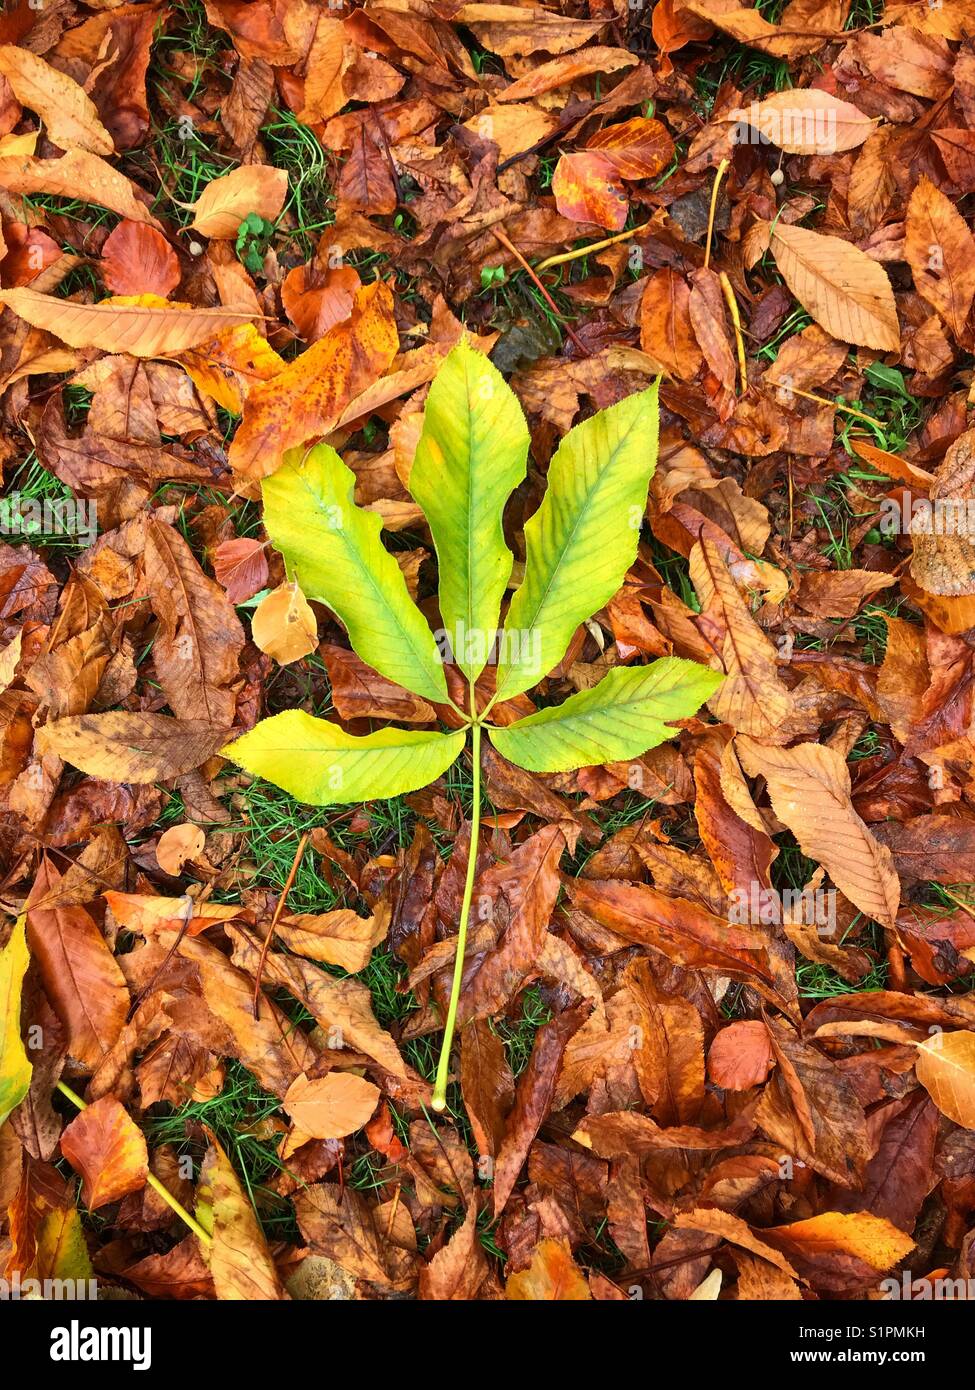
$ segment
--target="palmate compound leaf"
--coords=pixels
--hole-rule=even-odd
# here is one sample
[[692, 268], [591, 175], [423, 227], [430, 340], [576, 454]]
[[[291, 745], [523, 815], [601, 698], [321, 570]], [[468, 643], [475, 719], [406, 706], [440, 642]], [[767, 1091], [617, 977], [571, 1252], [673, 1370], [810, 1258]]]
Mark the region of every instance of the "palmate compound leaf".
[[283, 466], [263, 481], [264, 523], [271, 541], [284, 557], [290, 578], [296, 578], [305, 596], [329, 605], [347, 628], [352, 647], [363, 661], [394, 682], [430, 700], [443, 703], [448, 699], [444, 670], [431, 629], [410, 597], [402, 571], [380, 540], [382, 523], [378, 514], [359, 508], [353, 500], [355, 476], [331, 447], [320, 443], [304, 455], [298, 450], [288, 452]]
[[490, 739], [502, 756], [533, 772], [563, 771], [636, 757], [678, 733], [664, 721], [692, 717], [725, 677], [699, 664], [678, 658], [664, 658], [644, 667], [619, 667], [610, 671], [595, 687], [580, 692], [556, 707], [547, 708], [504, 728], [491, 729]]
[[501, 517], [508, 497], [525, 476], [529, 434], [519, 402], [491, 361], [464, 342], [451, 351], [433, 380], [426, 403], [423, 428], [409, 480], [410, 491], [426, 515], [438, 557], [440, 611], [456, 663], [472, 683], [484, 668], [486, 653], [496, 638], [502, 600], [514, 560], [504, 540]]
[[656, 465], [659, 427], [658, 388], [656, 384], [597, 414], [568, 432], [552, 459], [544, 501], [525, 526], [526, 550], [525, 579], [512, 599], [501, 640], [497, 682], [498, 699], [507, 699], [530, 688], [560, 661], [576, 628], [615, 595], [636, 556], [649, 483]]
[[464, 747], [465, 730], [446, 734], [389, 727], [361, 737], [350, 735], [336, 725], [295, 709], [270, 717], [221, 751], [223, 755], [253, 774], [273, 782], [300, 801], [315, 805], [346, 804], [390, 797], [423, 787], [446, 771]]

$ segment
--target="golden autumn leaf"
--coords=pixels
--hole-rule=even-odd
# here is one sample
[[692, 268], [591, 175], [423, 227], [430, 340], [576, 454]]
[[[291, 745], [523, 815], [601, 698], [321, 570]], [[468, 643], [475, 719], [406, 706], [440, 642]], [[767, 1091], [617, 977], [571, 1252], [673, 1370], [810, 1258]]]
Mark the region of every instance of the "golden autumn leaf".
[[879, 1272], [892, 1268], [914, 1249], [914, 1242], [887, 1219], [878, 1217], [867, 1211], [842, 1212], [827, 1211], [811, 1218], [763, 1230], [761, 1236], [793, 1259], [798, 1256], [834, 1257], [839, 1254], [852, 1256]]
[[793, 832], [803, 852], [824, 867], [837, 887], [867, 916], [892, 929], [900, 900], [900, 885], [889, 850], [877, 841], [852, 806], [850, 773], [842, 755], [831, 747], [806, 742], [789, 748], [767, 746], [740, 735], [735, 744], [743, 767], [750, 776], [764, 776], [775, 814]]
[[816, 87], [775, 92], [759, 101], [730, 112], [726, 121], [748, 124], [785, 152], [805, 155], [831, 155], [858, 147], [865, 142], [874, 130], [877, 122], [852, 104]]
[[275, 1265], [259, 1222], [249, 1199], [228, 1157], [213, 1135], [208, 1133], [210, 1147], [202, 1169], [198, 1195], [198, 1217], [212, 1229], [212, 1243], [208, 1252], [210, 1268], [218, 1300], [280, 1300], [288, 1298]]
[[127, 296], [105, 299], [96, 304], [83, 304], [52, 297], [28, 288], [0, 290], [0, 303], [34, 327], [44, 329], [72, 347], [96, 347], [111, 353], [125, 353], [144, 358], [175, 354], [195, 346], [222, 330], [250, 319], [254, 316], [245, 310], [225, 309], [199, 309], [187, 304], [175, 304], [152, 295]]
[[66, 150], [77, 148], [99, 155], [112, 155], [115, 148], [111, 135], [101, 122], [95, 104], [75, 80], [26, 48], [6, 43], [0, 45], [0, 73], [6, 79], [20, 103], [40, 116], [52, 142]]
[[394, 318], [392, 293], [381, 280], [357, 291], [351, 317], [339, 323], [268, 382], [254, 385], [245, 403], [243, 419], [229, 450], [230, 465], [245, 477], [258, 479], [277, 470], [286, 451], [333, 431], [345, 407], [385, 372], [398, 350], [398, 335]]
[[916, 1067], [917, 1076], [941, 1112], [957, 1124], [969, 1130], [975, 1130], [975, 1031], [960, 1030], [934, 1033], [929, 1040], [918, 1045]]
[[303, 1074], [293, 1082], [282, 1103], [303, 1136], [320, 1139], [336, 1139], [348, 1136], [364, 1126], [373, 1114], [380, 1097], [380, 1090], [368, 1081], [350, 1072], [329, 1072], [325, 1076], [312, 1079]]
[[263, 164], [247, 164], [210, 182], [193, 205], [194, 215], [191, 229], [208, 238], [229, 239], [236, 236], [240, 225], [249, 213], [255, 213], [269, 222], [275, 221], [280, 214], [287, 194], [288, 180], [287, 170]]
[[97, 1208], [142, 1188], [146, 1183], [148, 1171], [148, 1155], [145, 1137], [117, 1099], [105, 1096], [89, 1105], [76, 1116], [62, 1133], [60, 1143], [63, 1154], [83, 1179], [82, 1199], [89, 1208]]
[[536, 1245], [528, 1269], [509, 1276], [505, 1288], [505, 1297], [510, 1301], [589, 1301], [591, 1296], [587, 1282], [572, 1257], [568, 1244], [564, 1239], [545, 1238]]
[[789, 288], [802, 305], [828, 333], [840, 341], [890, 351], [899, 351], [900, 335], [892, 286], [883, 267], [850, 242], [779, 221], [770, 230], [770, 244], [777, 266]]

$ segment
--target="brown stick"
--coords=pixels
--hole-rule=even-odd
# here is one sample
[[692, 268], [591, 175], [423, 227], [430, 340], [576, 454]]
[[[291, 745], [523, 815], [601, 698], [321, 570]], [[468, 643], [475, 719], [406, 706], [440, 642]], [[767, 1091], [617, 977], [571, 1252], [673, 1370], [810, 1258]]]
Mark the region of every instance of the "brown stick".
[[306, 831], [300, 839], [292, 865], [283, 889], [276, 906], [260, 952], [256, 973], [253, 1001], [253, 1011], [255, 1020], [260, 1018], [260, 992], [262, 976], [269, 948], [289, 893], [292, 887], [303, 854], [311, 833]]
[[495, 227], [491, 229], [493, 235], [508, 252], [514, 256], [539, 290], [553, 311], [559, 321], [564, 327], [568, 336], [585, 357], [591, 356], [590, 351], [578, 337], [563, 316], [549, 293], [534, 270], [510, 240], [505, 233]]

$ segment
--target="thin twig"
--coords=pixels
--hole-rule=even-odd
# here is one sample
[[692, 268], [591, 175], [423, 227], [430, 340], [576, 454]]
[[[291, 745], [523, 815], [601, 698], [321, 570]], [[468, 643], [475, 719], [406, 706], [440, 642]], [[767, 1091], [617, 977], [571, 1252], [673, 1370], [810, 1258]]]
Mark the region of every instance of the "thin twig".
[[741, 394], [743, 395], [748, 391], [747, 368], [744, 343], [742, 334], [740, 316], [736, 298], [730, 281], [726, 273], [722, 271], [719, 276], [721, 287], [730, 312], [735, 335], [740, 375]]
[[729, 166], [729, 160], [723, 158], [719, 163], [712, 187], [708, 222], [704, 261], [704, 269], [709, 267], [712, 240], [718, 195], [720, 184]]
[[532, 280], [541, 293], [559, 321], [564, 327], [568, 336], [580, 351], [587, 357], [591, 355], [590, 351], [578, 337], [563, 316], [548, 291], [542, 283], [535, 271], [510, 240], [505, 233], [495, 227], [490, 229], [494, 236], [509, 253], [513, 255]]
[[260, 1018], [260, 988], [266, 957], [280, 917], [297, 873], [299, 865], [311, 833], [306, 830], [301, 838], [287, 879], [274, 911], [271, 922], [260, 952], [256, 973], [253, 1001], [253, 1010], [255, 1021]]
[[549, 257], [534, 268], [540, 273], [546, 270], [584, 257], [590, 254], [607, 248], [623, 241], [628, 240], [647, 230], [652, 224], [648, 221], [631, 229], [576, 249], [572, 251]]

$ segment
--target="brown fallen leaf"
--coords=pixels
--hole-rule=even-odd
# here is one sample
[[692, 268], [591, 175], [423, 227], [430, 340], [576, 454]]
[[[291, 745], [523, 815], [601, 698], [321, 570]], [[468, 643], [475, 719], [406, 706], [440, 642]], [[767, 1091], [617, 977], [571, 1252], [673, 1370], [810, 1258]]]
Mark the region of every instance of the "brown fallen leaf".
[[205, 843], [205, 833], [199, 826], [188, 823], [170, 826], [160, 837], [155, 850], [157, 862], [164, 872], [174, 877], [179, 876], [186, 861], [196, 859], [202, 854]]
[[0, 302], [25, 321], [52, 334], [73, 347], [97, 347], [107, 352], [123, 352], [146, 358], [177, 353], [193, 347], [220, 331], [250, 319], [252, 315], [245, 310], [225, 309], [199, 309], [189, 305], [172, 304], [149, 294], [105, 299], [96, 304], [84, 304], [51, 297], [28, 288], [0, 290]]
[[940, 314], [957, 339], [965, 339], [966, 324], [975, 294], [975, 240], [964, 219], [950, 199], [923, 174], [912, 192], [908, 203], [905, 224], [905, 249], [918, 293]]
[[115, 296], [150, 294], [165, 298], [178, 286], [182, 277], [177, 256], [163, 234], [145, 222], [123, 220], [108, 236], [102, 248], [101, 274], [106, 287]]
[[893, 292], [884, 268], [848, 241], [778, 221], [770, 231], [770, 244], [779, 270], [789, 288], [802, 305], [828, 333], [840, 341], [890, 351], [899, 351], [900, 335]]
[[227, 743], [230, 727], [215, 728], [206, 721], [198, 719], [180, 720], [164, 715], [114, 711], [104, 714], [91, 714], [57, 720], [37, 731], [38, 753], [52, 752], [92, 776], [120, 782], [151, 783], [180, 775], [198, 767]]
[[744, 770], [751, 776], [764, 776], [776, 815], [792, 830], [805, 854], [822, 864], [838, 887], [864, 914], [892, 928], [900, 900], [900, 886], [889, 851], [876, 840], [852, 807], [849, 770], [841, 754], [826, 746], [804, 743], [785, 749], [761, 745], [751, 738], [740, 736], [735, 742]]
[[44, 193], [70, 198], [76, 197], [79, 189], [84, 189], [88, 200], [117, 213], [124, 218], [158, 227], [146, 203], [140, 201], [131, 182], [103, 158], [86, 151], [74, 149], [55, 159], [40, 159], [21, 155], [4, 157], [0, 152], [0, 185], [9, 192], [25, 195]]
[[280, 919], [276, 936], [290, 951], [309, 959], [340, 967], [352, 975], [364, 970], [368, 964], [375, 946], [385, 939], [389, 928], [389, 907], [381, 901], [377, 905], [373, 916], [363, 918], [350, 909], [338, 909], [321, 914], [289, 914]]
[[975, 544], [971, 522], [975, 514], [975, 430], [969, 430], [954, 441], [936, 472], [930, 491], [930, 504], [918, 513], [911, 514], [911, 534], [914, 552], [911, 564], [911, 576], [927, 593], [956, 597], [975, 594]]
[[373, 1114], [380, 1097], [379, 1088], [353, 1073], [331, 1072], [322, 1077], [310, 1079], [304, 1074], [294, 1080], [282, 1103], [303, 1136], [321, 1139], [338, 1139], [351, 1134], [364, 1126]]
[[775, 92], [748, 106], [732, 110], [724, 120], [750, 125], [772, 143], [789, 153], [808, 155], [832, 155], [861, 146], [875, 129], [875, 121], [851, 103], [817, 88]]
[[708, 1075], [715, 1085], [734, 1091], [746, 1090], [763, 1082], [774, 1064], [774, 1056], [767, 1028], [760, 1020], [734, 1022], [723, 1028], [716, 1036], [709, 1049], [707, 1065]]
[[75, 1117], [62, 1133], [60, 1140], [62, 1153], [83, 1179], [82, 1195], [86, 1206], [93, 1209], [103, 1206], [145, 1186], [148, 1172], [148, 1155], [145, 1137], [117, 1099], [106, 1096], [89, 1105]]

